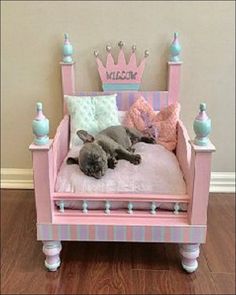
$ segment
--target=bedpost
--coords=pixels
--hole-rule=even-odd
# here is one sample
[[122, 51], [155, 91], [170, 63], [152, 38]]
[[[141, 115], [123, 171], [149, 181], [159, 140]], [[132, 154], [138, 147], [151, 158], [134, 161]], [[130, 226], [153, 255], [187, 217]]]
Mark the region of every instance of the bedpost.
[[181, 65], [182, 63], [179, 56], [181, 49], [181, 47], [178, 40], [178, 33], [174, 33], [174, 39], [170, 47], [170, 59], [168, 63], [168, 98], [169, 104], [175, 103], [175, 102], [179, 101], [180, 89], [180, 81]]
[[[63, 101], [64, 99], [64, 95], [74, 95], [75, 91], [75, 63], [72, 58], [73, 50], [73, 48], [69, 40], [68, 35], [69, 34], [65, 34], [64, 44], [63, 49], [63, 60], [64, 61], [60, 62], [61, 68], [62, 81], [63, 95]], [[65, 102], [64, 100], [64, 113], [66, 113]]]
[[211, 172], [211, 162], [212, 154], [215, 150], [215, 146], [212, 144], [208, 138], [208, 136], [211, 130], [211, 121], [208, 117], [205, 111], [206, 109], [206, 103], [201, 103], [199, 108], [201, 110], [195, 119], [193, 124], [193, 128], [196, 134], [195, 139], [191, 143], [192, 153], [194, 161], [194, 179], [193, 184], [192, 197], [190, 202], [190, 206], [188, 210], [188, 215], [190, 224], [197, 225], [205, 225], [207, 222], [207, 209], [208, 205], [209, 191]]
[[37, 223], [48, 223], [52, 222], [52, 207], [51, 194], [53, 187], [53, 167], [52, 163], [53, 159], [52, 148], [52, 140], [49, 140], [48, 136], [49, 128], [49, 121], [44, 115], [42, 111], [42, 103], [36, 103], [37, 115], [33, 121], [32, 125], [33, 131], [35, 135], [34, 143], [31, 144], [29, 148], [32, 153], [33, 162], [34, 184], [35, 197], [36, 201], [37, 213]]

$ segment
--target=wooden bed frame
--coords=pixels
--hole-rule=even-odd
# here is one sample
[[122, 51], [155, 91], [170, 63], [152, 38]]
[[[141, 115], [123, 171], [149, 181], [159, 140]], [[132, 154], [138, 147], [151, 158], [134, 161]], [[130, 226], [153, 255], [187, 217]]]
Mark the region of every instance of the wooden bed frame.
[[[60, 264], [61, 241], [69, 240], [78, 241], [159, 242], [180, 244], [180, 251], [183, 268], [188, 272], [193, 272], [198, 268], [197, 258], [199, 254], [199, 245], [206, 242], [207, 222], [207, 213], [212, 153], [216, 148], [210, 143], [206, 146], [197, 146], [190, 139], [186, 129], [180, 120], [178, 124], [176, 156], [184, 176], [187, 188], [187, 195], [172, 195], [115, 193], [93, 194], [58, 193], [54, 189], [59, 169], [69, 150], [69, 118], [64, 107], [65, 115], [57, 129], [54, 139], [50, 139], [48, 143], [43, 145], [37, 145], [33, 143], [29, 147], [32, 152], [33, 161], [34, 183], [37, 217], [37, 239], [43, 241], [43, 251], [46, 256], [45, 265], [50, 271], [56, 271]], [[168, 91], [141, 92], [137, 91], [118, 91], [117, 105], [120, 110], [126, 110], [140, 93], [158, 110], [179, 100], [180, 86], [180, 72], [182, 64], [177, 58], [168, 62]], [[69, 59], [61, 63], [63, 95], [77, 95], [75, 88], [75, 62]], [[85, 210], [64, 210], [63, 205], [64, 200], [79, 200], [83, 202]], [[160, 212], [156, 210], [155, 202], [170, 202], [175, 203], [175, 210], [171, 212]], [[127, 202], [127, 210], [113, 211], [109, 205], [117, 200]], [[135, 202], [150, 202], [150, 210], [139, 212], [131, 205]], [[89, 210], [89, 202], [93, 200], [99, 200], [104, 202], [104, 210]], [[179, 203], [188, 203], [188, 212], [178, 212]], [[60, 200], [60, 208], [54, 204]], [[97, 95], [105, 92], [96, 92]], [[90, 92], [81, 94], [93, 94]]]

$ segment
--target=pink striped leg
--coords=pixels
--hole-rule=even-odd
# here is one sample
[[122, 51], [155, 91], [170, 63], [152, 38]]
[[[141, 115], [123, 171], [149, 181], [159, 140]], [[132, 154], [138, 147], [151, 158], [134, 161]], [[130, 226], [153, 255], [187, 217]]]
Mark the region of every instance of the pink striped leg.
[[182, 260], [182, 266], [184, 269], [185, 270], [190, 273], [194, 272], [198, 267], [197, 257], [199, 256], [200, 250], [199, 248], [200, 244], [181, 244], [180, 247], [180, 252]]
[[60, 265], [60, 257], [59, 255], [62, 248], [61, 243], [60, 241], [43, 241], [43, 252], [46, 256], [45, 264], [46, 268], [50, 271], [56, 271], [57, 269]]

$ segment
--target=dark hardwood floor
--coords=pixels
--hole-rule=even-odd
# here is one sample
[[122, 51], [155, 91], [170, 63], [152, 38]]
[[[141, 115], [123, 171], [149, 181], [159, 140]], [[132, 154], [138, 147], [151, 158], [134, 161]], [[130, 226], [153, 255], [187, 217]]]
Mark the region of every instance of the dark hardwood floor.
[[209, 203], [207, 243], [201, 246], [201, 251], [198, 270], [192, 274], [185, 273], [181, 268], [177, 245], [172, 244], [116, 243], [74, 242], [63, 242], [63, 249], [61, 254], [62, 264], [58, 272], [48, 272], [44, 267], [44, 256], [42, 252], [42, 244], [36, 240], [35, 212], [33, 190], [1, 190], [1, 294], [235, 294], [235, 197], [231, 194], [211, 194]]

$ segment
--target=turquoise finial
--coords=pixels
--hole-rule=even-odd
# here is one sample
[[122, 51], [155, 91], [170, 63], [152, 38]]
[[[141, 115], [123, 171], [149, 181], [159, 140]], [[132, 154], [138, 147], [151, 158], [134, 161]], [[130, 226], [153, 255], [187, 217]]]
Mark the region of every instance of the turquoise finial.
[[179, 56], [181, 51], [181, 47], [179, 43], [178, 37], [178, 33], [176, 31], [174, 34], [174, 39], [170, 47], [170, 61], [174, 62], [178, 62], [180, 61], [180, 57]]
[[194, 140], [194, 144], [201, 146], [205, 146], [209, 144], [209, 140], [208, 136], [211, 130], [211, 118], [210, 120], [206, 113], [206, 103], [200, 103], [199, 108], [199, 113], [195, 119], [193, 124], [193, 128], [196, 135], [195, 139]]
[[32, 126], [33, 132], [35, 136], [34, 143], [37, 145], [44, 145], [48, 143], [49, 141], [49, 136], [48, 138], [49, 130], [49, 120], [44, 116], [43, 111], [43, 106], [41, 102], [37, 102], [36, 104], [36, 108], [37, 114], [35, 118], [32, 123]]
[[64, 38], [63, 55], [63, 62], [66, 63], [72, 63], [73, 61], [72, 56], [73, 52], [73, 48], [69, 40], [69, 36], [68, 33], [66, 33], [64, 34]]

